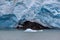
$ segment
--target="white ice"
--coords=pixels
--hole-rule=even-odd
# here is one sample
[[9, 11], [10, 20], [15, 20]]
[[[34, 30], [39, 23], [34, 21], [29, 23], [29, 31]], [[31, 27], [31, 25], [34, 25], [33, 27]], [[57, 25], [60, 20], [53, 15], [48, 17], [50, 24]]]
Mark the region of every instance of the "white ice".
[[37, 32], [37, 30], [27, 29], [23, 32]]

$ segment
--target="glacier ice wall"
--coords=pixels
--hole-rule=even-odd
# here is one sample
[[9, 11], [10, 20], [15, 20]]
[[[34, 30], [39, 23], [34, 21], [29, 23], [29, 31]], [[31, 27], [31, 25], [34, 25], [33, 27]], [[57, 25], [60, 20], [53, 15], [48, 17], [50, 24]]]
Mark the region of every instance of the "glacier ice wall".
[[[50, 27], [53, 26], [53, 27], [59, 27], [60, 28], [60, 0], [0, 0], [0, 20], [2, 21], [0, 22], [0, 26], [4, 27], [3, 25], [5, 25], [5, 27], [11, 27], [12, 26], [13, 27], [14, 25], [17, 25], [18, 22], [21, 22], [21, 23], [28, 20], [28, 21], [37, 22], [43, 25], [43, 26], [47, 26]], [[13, 16], [9, 16], [9, 15], [13, 15]], [[4, 20], [4, 17], [6, 20]], [[6, 15], [6, 16], [3, 15]], [[8, 25], [7, 25], [8, 22]], [[10, 26], [10, 25], [12, 25]], [[7, 16], [7, 17], [6, 17]], [[3, 17], [3, 18], [2, 17]], [[13, 18], [14, 17], [14, 18]], [[5, 24], [6, 23], [6, 24]]]

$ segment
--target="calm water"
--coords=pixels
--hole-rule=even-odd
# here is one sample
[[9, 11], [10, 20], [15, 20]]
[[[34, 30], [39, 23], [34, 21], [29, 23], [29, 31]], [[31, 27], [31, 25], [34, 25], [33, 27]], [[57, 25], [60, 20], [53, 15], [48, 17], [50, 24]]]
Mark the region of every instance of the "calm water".
[[60, 30], [44, 30], [42, 33], [41, 31], [35, 32], [25, 32], [22, 30], [0, 30], [0, 40], [60, 40]]

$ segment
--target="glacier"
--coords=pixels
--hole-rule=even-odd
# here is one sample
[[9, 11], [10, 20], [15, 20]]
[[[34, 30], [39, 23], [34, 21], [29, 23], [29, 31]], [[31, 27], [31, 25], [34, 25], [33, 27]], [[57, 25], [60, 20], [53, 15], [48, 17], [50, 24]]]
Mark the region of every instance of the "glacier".
[[60, 28], [60, 0], [0, 0], [0, 28], [5, 28], [14, 27], [19, 23], [17, 22], [23, 23], [25, 21], [29, 21], [36, 22], [44, 26], [52, 27], [56, 27]]

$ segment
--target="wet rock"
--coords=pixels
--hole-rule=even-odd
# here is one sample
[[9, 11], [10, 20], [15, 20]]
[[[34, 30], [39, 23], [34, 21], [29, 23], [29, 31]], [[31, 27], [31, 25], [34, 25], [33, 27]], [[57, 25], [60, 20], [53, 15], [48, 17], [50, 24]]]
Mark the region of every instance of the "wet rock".
[[23, 27], [16, 26], [18, 27], [15, 28], [20, 29], [28, 29], [29, 28], [35, 30], [47, 29], [51, 29], [48, 27], [44, 27], [44, 26], [40, 24], [35, 22], [25, 21], [22, 25]]

